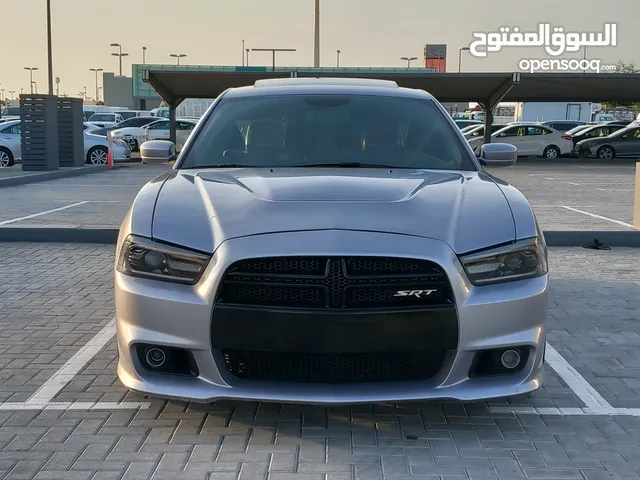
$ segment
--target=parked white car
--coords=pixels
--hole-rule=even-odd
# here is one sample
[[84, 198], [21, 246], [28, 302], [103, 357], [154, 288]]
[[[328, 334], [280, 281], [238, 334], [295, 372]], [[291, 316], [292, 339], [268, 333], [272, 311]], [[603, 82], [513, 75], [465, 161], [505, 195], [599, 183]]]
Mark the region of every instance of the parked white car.
[[[516, 124], [508, 125], [492, 134], [492, 141], [514, 145], [518, 150], [518, 156], [536, 156], [551, 159], [558, 158], [563, 155], [567, 155], [571, 153], [573, 148], [573, 144], [571, 140], [571, 136], [559, 131], [535, 122], [521, 122]], [[468, 139], [470, 145], [477, 153], [484, 142], [484, 137], [475, 137]]]
[[112, 126], [118, 123], [123, 121], [124, 119], [121, 114], [115, 113], [94, 113], [87, 121], [101, 127], [107, 128]]
[[[14, 165], [16, 161], [22, 161], [21, 138], [21, 124], [20, 119], [0, 124], [0, 168], [9, 167]], [[99, 165], [106, 164], [109, 144], [105, 137], [91, 134], [87, 127], [84, 131], [84, 153], [85, 163], [90, 164]], [[129, 160], [131, 156], [131, 151], [126, 143], [117, 139], [111, 143], [113, 162], [120, 162]]]
[[[139, 150], [139, 145], [150, 140], [168, 140], [170, 135], [169, 126], [169, 120], [162, 119], [153, 122], [141, 127], [131, 127], [113, 130], [110, 133], [112, 139], [120, 139], [128, 143], [131, 150], [135, 152]], [[198, 119], [179, 118], [177, 122], [176, 138], [177, 142], [175, 151], [179, 152], [186, 141], [197, 124]]]

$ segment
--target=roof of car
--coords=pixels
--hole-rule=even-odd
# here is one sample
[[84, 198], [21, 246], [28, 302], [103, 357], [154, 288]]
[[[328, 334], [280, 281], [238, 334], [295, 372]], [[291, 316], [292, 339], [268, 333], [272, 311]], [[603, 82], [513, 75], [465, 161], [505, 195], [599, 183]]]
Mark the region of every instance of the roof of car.
[[225, 92], [224, 97], [241, 97], [298, 94], [353, 94], [379, 96], [389, 96], [409, 98], [432, 99], [431, 95], [422, 90], [400, 87], [394, 82], [381, 80], [363, 79], [321, 78], [287, 78], [283, 79], [262, 80], [251, 86], [232, 88]]

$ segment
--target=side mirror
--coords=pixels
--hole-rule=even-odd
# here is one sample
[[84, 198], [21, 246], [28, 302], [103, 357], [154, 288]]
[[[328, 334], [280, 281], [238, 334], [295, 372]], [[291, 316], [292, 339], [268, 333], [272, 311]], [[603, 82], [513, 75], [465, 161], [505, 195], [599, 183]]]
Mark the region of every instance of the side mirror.
[[140, 147], [140, 155], [142, 163], [157, 164], [166, 163], [176, 159], [176, 149], [173, 142], [164, 140], [152, 140], [143, 143]]
[[491, 143], [489, 144], [485, 144], [480, 147], [479, 157], [483, 165], [491, 167], [500, 167], [513, 166], [517, 161], [517, 154], [518, 152], [516, 147], [510, 144], [498, 143]]

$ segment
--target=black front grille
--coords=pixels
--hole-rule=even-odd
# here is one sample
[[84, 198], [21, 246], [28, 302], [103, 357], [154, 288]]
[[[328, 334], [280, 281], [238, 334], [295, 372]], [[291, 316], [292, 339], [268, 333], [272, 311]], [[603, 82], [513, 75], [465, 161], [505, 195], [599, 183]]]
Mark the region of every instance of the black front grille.
[[441, 370], [446, 352], [411, 352], [405, 353], [329, 354], [283, 353], [228, 350], [223, 350], [222, 354], [227, 371], [236, 378], [250, 380], [335, 384], [427, 380], [434, 377]]
[[274, 307], [343, 309], [392, 308], [406, 308], [424, 306], [445, 306], [453, 304], [453, 298], [448, 280], [443, 270], [432, 262], [415, 259], [372, 257], [274, 257], [247, 260], [235, 263], [225, 273], [218, 291], [217, 304]]

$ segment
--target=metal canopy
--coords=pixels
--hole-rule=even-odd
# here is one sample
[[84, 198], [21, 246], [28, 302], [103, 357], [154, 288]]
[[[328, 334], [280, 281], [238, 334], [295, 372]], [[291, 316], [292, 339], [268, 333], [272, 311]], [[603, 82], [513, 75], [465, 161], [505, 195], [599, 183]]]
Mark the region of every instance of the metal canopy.
[[[170, 107], [170, 137], [175, 143], [175, 109], [185, 98], [215, 98], [228, 88], [251, 85], [259, 79], [295, 77], [334, 77], [373, 78], [396, 81], [402, 87], [426, 90], [441, 102], [478, 102], [486, 109], [485, 127], [493, 122], [492, 110], [501, 102], [634, 102], [640, 98], [640, 74], [525, 73], [438, 73], [417, 69], [280, 68], [269, 71], [263, 69], [255, 70], [248, 67], [226, 71], [195, 71], [143, 70], [143, 77]], [[485, 128], [485, 142], [491, 143], [491, 128]]]
[[[640, 99], [640, 74], [519, 73], [519, 82], [514, 82], [514, 73], [432, 73], [419, 70], [415, 72], [380, 69], [308, 69], [279, 69], [275, 71], [240, 72], [236, 71], [225, 72], [205, 71], [194, 72], [148, 70], [145, 76], [148, 82], [168, 105], [177, 107], [184, 98], [215, 98], [228, 88], [250, 85], [260, 79], [296, 76], [301, 77], [350, 77], [383, 79], [396, 81], [400, 86], [426, 90], [441, 102], [477, 102], [485, 104], [491, 99], [513, 102], [576, 101], [609, 102], [632, 102]], [[494, 107], [496, 102], [489, 102]]]

